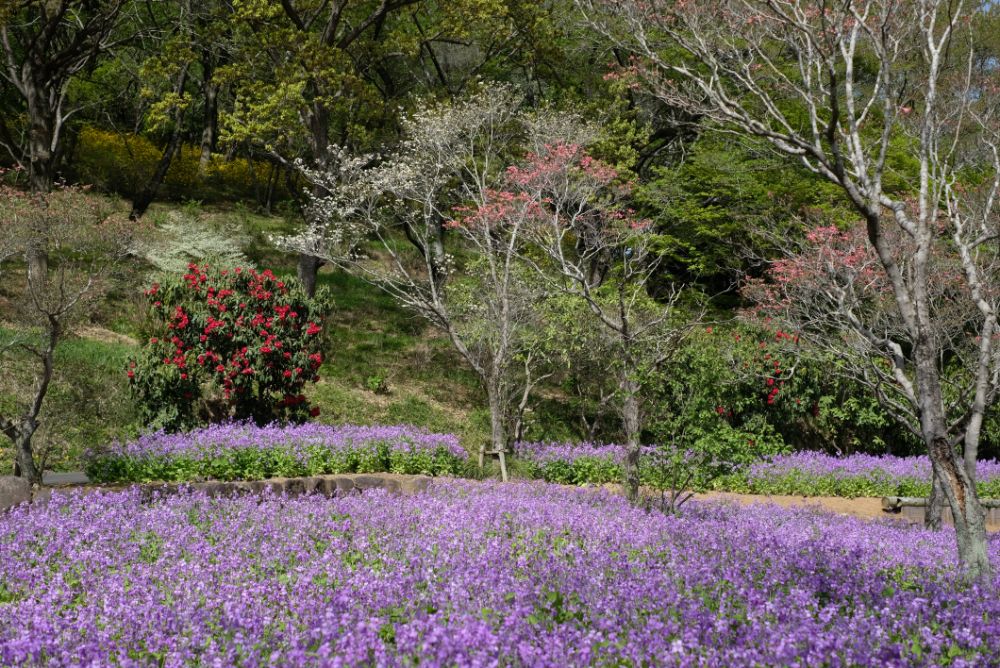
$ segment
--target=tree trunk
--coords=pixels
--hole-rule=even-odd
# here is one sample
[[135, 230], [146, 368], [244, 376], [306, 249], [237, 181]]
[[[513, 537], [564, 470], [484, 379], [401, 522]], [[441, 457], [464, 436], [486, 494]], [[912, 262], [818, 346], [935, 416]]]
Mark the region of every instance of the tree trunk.
[[507, 449], [506, 412], [503, 398], [495, 381], [486, 380], [491, 422], [491, 429], [490, 444], [491, 450], [500, 457], [502, 480], [507, 483], [507, 472], [505, 462], [505, 456]]
[[204, 121], [200, 145], [199, 174], [204, 176], [210, 164], [212, 154], [216, 148], [218, 132], [218, 98], [219, 86], [212, 82], [213, 71], [212, 60], [208, 54], [203, 59], [203, 74], [204, 80], [203, 87], [204, 105]]
[[[37, 195], [45, 195], [52, 191], [54, 178], [53, 173], [54, 168], [53, 155], [51, 148], [53, 136], [53, 123], [39, 88], [29, 84], [26, 96], [28, 104], [29, 128], [29, 187], [31, 192]], [[40, 287], [46, 285], [48, 274], [48, 254], [41, 244], [33, 244], [29, 249], [26, 257], [29, 283]]]
[[166, 176], [180, 143], [180, 126], [174, 127], [174, 129], [157, 165], [156, 169], [141, 191], [135, 196], [129, 216], [129, 220], [137, 220], [141, 218], [155, 199], [156, 195]]
[[[309, 119], [310, 137], [310, 147], [316, 162], [321, 168], [326, 166], [329, 153], [329, 114], [321, 102], [313, 102]], [[312, 297], [315, 293], [317, 278], [317, 273], [323, 262], [319, 258], [305, 254], [300, 254], [297, 271], [298, 277], [308, 296]], [[323, 195], [322, 187], [314, 186], [313, 194], [319, 196]], [[306, 219], [306, 225], [314, 225], [313, 221]]]
[[985, 577], [993, 572], [987, 551], [987, 538], [983, 508], [978, 498], [974, 477], [967, 470], [964, 460], [949, 440], [936, 355], [932, 347], [927, 345], [917, 345], [914, 350], [918, 396], [920, 403], [921, 428], [932, 466], [932, 480], [936, 479], [952, 513], [957, 542], [959, 562], [971, 578]]
[[26, 92], [29, 129], [29, 184], [31, 192], [44, 194], [51, 191], [54, 179], [54, 156], [52, 148], [54, 129], [54, 123], [44, 97], [44, 91], [30, 83]]
[[42, 244], [33, 244], [29, 247], [26, 257], [28, 274], [27, 278], [29, 288], [43, 289], [48, 280], [48, 255]]
[[299, 259], [297, 271], [298, 278], [302, 285], [306, 293], [310, 297], [315, 296], [318, 272], [318, 270], [322, 265], [322, 261], [317, 257], [303, 253], [299, 255]]
[[958, 560], [972, 578], [986, 577], [993, 572], [987, 550], [987, 536], [985, 528], [985, 517], [976, 489], [974, 481], [967, 474], [961, 460], [955, 453], [947, 438], [937, 437], [929, 447], [932, 465], [941, 481], [941, 487], [952, 513], [958, 546]]
[[503, 399], [500, 394], [494, 383], [488, 381], [488, 386], [487, 390], [491, 424], [491, 447], [494, 452], [505, 452], [507, 448], [506, 433], [505, 409]]
[[641, 453], [640, 428], [639, 383], [633, 379], [626, 376], [621, 383], [621, 388], [623, 392], [622, 418], [626, 444], [626, 455], [624, 463], [624, 478], [626, 490], [629, 500], [633, 503], [638, 503], [640, 486], [639, 467]]
[[925, 511], [925, 528], [936, 531], [940, 530], [942, 525], [942, 515], [944, 504], [946, 501], [944, 493], [941, 488], [941, 481], [932, 466], [932, 484]]
[[[183, 126], [184, 108], [179, 105], [175, 111], [172, 131], [167, 144], [153, 174], [140, 192], [135, 196], [129, 216], [129, 220], [137, 220], [142, 217], [155, 198], [159, 188], [163, 182], [181, 142]], [[183, 98], [187, 75], [187, 64], [182, 69], [174, 92]]]
[[41, 484], [42, 480], [41, 472], [36, 467], [33, 456], [31, 441], [33, 435], [37, 428], [37, 423], [33, 420], [21, 424], [11, 436], [14, 442], [15, 450], [16, 467], [18, 474], [32, 484]]

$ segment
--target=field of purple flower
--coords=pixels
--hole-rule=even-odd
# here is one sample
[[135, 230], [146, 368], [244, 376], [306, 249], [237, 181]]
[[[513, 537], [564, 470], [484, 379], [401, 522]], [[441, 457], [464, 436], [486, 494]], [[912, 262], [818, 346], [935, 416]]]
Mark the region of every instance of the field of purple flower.
[[[811, 496], [873, 497], [882, 496], [926, 496], [930, 490], [930, 461], [926, 456], [916, 457], [873, 456], [860, 454], [838, 457], [816, 452], [797, 452], [773, 457], [748, 466], [738, 467], [732, 472], [710, 481], [704, 489], [754, 494], [781, 494]], [[526, 463], [532, 477], [563, 484], [601, 483], [621, 481], [621, 467], [625, 451], [625, 446], [610, 444], [517, 443], [514, 452]], [[980, 495], [987, 498], [1000, 498], [1000, 462], [993, 460], [979, 461], [977, 472]], [[645, 483], [657, 487], [656, 471], [647, 467], [641, 472]]]
[[278, 476], [291, 477], [325, 474], [387, 472], [425, 475], [459, 474], [468, 455], [454, 434], [434, 434], [413, 426], [332, 426], [317, 424], [259, 427], [246, 423], [230, 423], [206, 427], [185, 433], [153, 433], [88, 456], [87, 473], [96, 482], [189, 481], [204, 479], [231, 480], [253, 480]]
[[[0, 519], [0, 665], [428, 665], [941, 666], [993, 666], [1000, 655], [1000, 581], [968, 585], [954, 573], [954, 537], [913, 527], [775, 508], [693, 505], [680, 517], [640, 511], [616, 496], [537, 483], [508, 484], [442, 481], [420, 496], [398, 497], [379, 492], [329, 499], [316, 496], [214, 499], [190, 493], [141, 504], [137, 491], [55, 499], [47, 506], [19, 507]], [[993, 537], [992, 557], [1000, 561], [1000, 539]]]

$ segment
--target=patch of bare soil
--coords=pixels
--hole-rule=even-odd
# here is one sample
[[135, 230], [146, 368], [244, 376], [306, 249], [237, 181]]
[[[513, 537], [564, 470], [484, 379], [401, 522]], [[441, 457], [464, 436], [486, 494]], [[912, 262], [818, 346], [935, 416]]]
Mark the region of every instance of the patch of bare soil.
[[722, 501], [736, 503], [740, 505], [763, 504], [771, 504], [786, 508], [811, 507], [819, 510], [868, 519], [898, 518], [898, 515], [887, 513], [882, 510], [881, 499], [864, 497], [857, 498], [789, 496], [779, 495], [753, 495], [719, 492], [697, 493], [694, 498], [700, 501]]
[[[818, 510], [857, 517], [870, 520], [881, 519], [891, 519], [913, 523], [922, 523], [916, 515], [922, 515], [922, 511], [898, 514], [885, 512], [882, 508], [881, 498], [861, 497], [856, 498], [788, 496], [780, 495], [751, 495], [721, 492], [712, 492], [701, 494], [696, 494], [694, 498], [701, 501], [723, 501], [742, 505], [761, 504], [771, 504], [786, 508], [813, 508]], [[987, 531], [996, 532], [1000, 531], [1000, 524], [987, 521]]]
[[105, 343], [113, 343], [134, 346], [139, 343], [133, 338], [96, 325], [83, 325], [74, 329], [74, 333], [82, 338], [93, 340]]

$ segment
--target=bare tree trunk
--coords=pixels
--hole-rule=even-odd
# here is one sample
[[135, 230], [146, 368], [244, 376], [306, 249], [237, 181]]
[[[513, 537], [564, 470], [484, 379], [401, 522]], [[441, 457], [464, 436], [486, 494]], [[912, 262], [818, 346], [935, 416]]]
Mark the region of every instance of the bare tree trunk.
[[32, 244], [29, 248], [26, 256], [29, 285], [40, 286], [44, 286], [48, 279], [48, 254], [44, 248], [39, 244]]
[[639, 383], [626, 375], [620, 384], [623, 392], [622, 409], [623, 428], [627, 450], [624, 465], [624, 478], [626, 490], [629, 500], [634, 503], [638, 502], [640, 485], [639, 468], [641, 450], [640, 435]]
[[180, 127], [175, 127], [158, 163], [155, 171], [141, 191], [135, 196], [129, 215], [130, 220], [137, 220], [143, 216], [155, 199], [156, 195], [166, 176], [180, 143]]
[[933, 349], [918, 345], [913, 353], [916, 362], [923, 436], [933, 468], [932, 479], [936, 479], [952, 513], [957, 539], [959, 561], [970, 577], [981, 577], [993, 572], [988, 555], [984, 512], [977, 493], [974, 476], [969, 474], [964, 461], [948, 438], [937, 363]]
[[20, 475], [32, 484], [41, 484], [42, 480], [41, 472], [36, 468], [31, 445], [31, 440], [37, 428], [37, 423], [32, 419], [18, 426], [16, 435], [12, 437], [15, 447], [16, 465]]
[[491, 447], [496, 452], [506, 451], [506, 432], [502, 402], [496, 391], [492, 389], [488, 392], [491, 423]]
[[[503, 457], [507, 449], [507, 440], [505, 414], [503, 398], [497, 387], [497, 382], [487, 379], [487, 391], [491, 422], [491, 450]], [[502, 469], [503, 478], [506, 482], [506, 468], [505, 465]]]
[[930, 494], [928, 498], [925, 513], [925, 528], [936, 531], [940, 530], [942, 525], [942, 515], [944, 504], [946, 501], [944, 493], [941, 487], [941, 482], [934, 467], [932, 467], [932, 482]]
[[218, 100], [219, 86], [212, 81], [214, 66], [211, 55], [207, 50], [202, 57], [203, 78], [204, 116], [200, 147], [199, 174], [203, 176], [207, 171], [211, 161], [211, 157], [216, 148], [218, 133]]
[[[312, 111], [309, 121], [311, 136], [310, 140], [312, 152], [317, 163], [324, 166], [329, 153], [329, 113], [319, 101], [312, 105]], [[318, 269], [324, 264], [320, 258], [306, 254], [300, 253], [297, 271], [297, 275], [307, 295], [311, 297], [315, 295]], [[323, 196], [323, 190], [317, 186], [312, 193], [317, 196]], [[314, 221], [306, 220], [307, 225], [312, 225]]]
[[987, 538], [984, 513], [976, 491], [974, 480], [970, 479], [947, 439], [939, 436], [929, 447], [932, 463], [941, 481], [941, 488], [947, 501], [953, 516], [958, 546], [959, 561], [971, 577], [981, 577], [993, 572], [987, 550]]
[[54, 132], [53, 123], [43, 97], [43, 91], [30, 82], [26, 92], [29, 129], [29, 184], [32, 193], [47, 193], [51, 191], [54, 179], [54, 170], [52, 145]]
[[[175, 155], [180, 145], [182, 136], [184, 111], [183, 107], [179, 105], [174, 114], [172, 132], [154, 172], [147, 183], [134, 199], [129, 216], [130, 220], [137, 220], [142, 217], [155, 198], [157, 193], [165, 178]], [[187, 75], [187, 64], [182, 69], [174, 92], [183, 98]]]
[[[29, 129], [29, 188], [33, 194], [47, 194], [52, 190], [54, 178], [52, 145], [53, 131], [52, 123], [40, 89], [29, 82], [26, 91], [26, 96], [28, 103]], [[31, 245], [25, 257], [28, 265], [29, 281], [34, 281], [36, 285], [44, 285], [48, 275], [48, 254], [41, 246]]]
[[280, 166], [272, 162], [270, 170], [265, 195], [264, 208], [265, 214], [271, 215], [276, 190], [280, 175]]
[[311, 297], [315, 296], [318, 271], [323, 262], [317, 257], [303, 253], [299, 255], [299, 259], [297, 271], [298, 278], [301, 283], [306, 294]]

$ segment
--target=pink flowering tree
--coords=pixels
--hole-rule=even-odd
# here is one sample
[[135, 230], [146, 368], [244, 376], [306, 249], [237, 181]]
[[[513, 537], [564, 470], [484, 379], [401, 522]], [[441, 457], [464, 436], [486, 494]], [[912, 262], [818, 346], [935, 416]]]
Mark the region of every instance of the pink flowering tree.
[[[831, 226], [814, 227], [794, 248], [786, 244], [786, 256], [770, 263], [763, 277], [746, 280], [742, 294], [753, 304], [748, 316], [772, 318], [801, 330], [813, 345], [835, 355], [844, 374], [867, 387], [896, 422], [918, 438], [922, 438], [913, 343], [896, 313], [891, 284], [861, 224], [844, 229]], [[966, 399], [960, 386], [968, 384], [980, 341], [976, 322], [979, 316], [975, 303], [962, 298], [964, 278], [961, 259], [947, 237], [939, 237], [934, 244], [931, 270], [936, 279], [928, 284], [928, 302], [935, 316], [930, 333], [948, 355], [942, 401], [951, 420], [960, 423], [965, 419]], [[936, 473], [927, 522], [930, 528], [940, 528], [943, 497]], [[911, 240], [890, 231], [891, 247], [904, 257], [915, 252]]]
[[615, 169], [590, 155], [581, 143], [556, 140], [537, 144], [521, 165], [509, 167], [505, 178], [507, 190], [494, 197], [512, 203], [512, 216], [532, 243], [522, 259], [554, 290], [579, 301], [611, 354], [606, 363], [615, 375], [618, 390], [615, 397], [628, 450], [624, 467], [626, 488], [632, 500], [638, 499], [643, 411], [643, 379], [666, 362], [684, 338], [690, 321], [679, 318], [677, 307], [681, 292], [679, 285], [659, 283], [654, 293], [652, 283], [659, 260], [651, 224], [625, 205], [633, 185], [622, 180]]
[[[974, 30], [994, 4], [965, 0], [848, 0], [832, 3], [815, 0], [575, 0], [592, 26], [632, 55], [634, 81], [659, 100], [725, 131], [760, 138], [802, 167], [838, 186], [863, 223], [863, 233], [819, 232], [801, 259], [776, 266], [772, 278], [783, 288], [770, 297], [785, 300], [807, 322], [821, 323], [829, 312], [843, 329], [830, 332], [880, 351], [880, 382], [901, 420], [917, 428], [955, 521], [959, 561], [972, 576], [990, 573], [983, 513], [975, 485], [979, 436], [984, 416], [1000, 390], [996, 271], [1000, 162], [996, 106], [999, 91], [995, 58], [977, 52]], [[809, 289], [805, 262], [819, 267], [833, 282]], [[942, 296], [942, 282], [952, 287]]]

